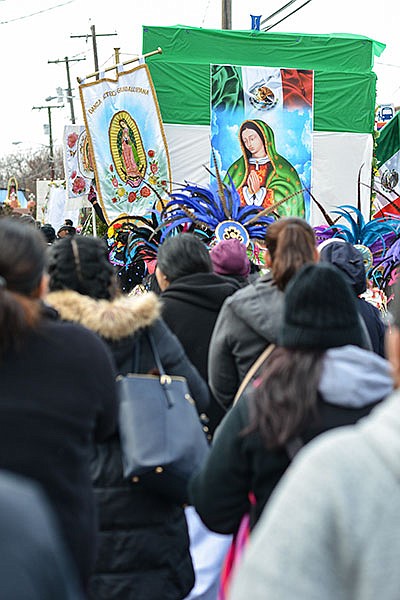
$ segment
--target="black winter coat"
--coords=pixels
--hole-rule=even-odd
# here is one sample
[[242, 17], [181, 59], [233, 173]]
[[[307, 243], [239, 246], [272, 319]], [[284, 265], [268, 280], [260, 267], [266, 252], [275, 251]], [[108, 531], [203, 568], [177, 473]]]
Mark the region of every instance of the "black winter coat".
[[[162, 316], [169, 327], [175, 334], [182, 344], [188, 357], [207, 382], [208, 378], [207, 367], [210, 341], [218, 315], [225, 300], [240, 288], [240, 284], [233, 278], [228, 278], [212, 273], [194, 273], [194, 274], [183, 277], [171, 283], [161, 296], [162, 304]], [[210, 406], [207, 412], [210, 421], [209, 425], [211, 434], [226, 412], [211, 396]]]
[[77, 325], [44, 319], [40, 327], [29, 335], [19, 352], [10, 352], [0, 364], [0, 468], [22, 475], [39, 483], [47, 495], [59, 520], [63, 536], [79, 571], [82, 582], [85, 587], [94, 566], [97, 533], [96, 512], [90, 473], [90, 457], [94, 439], [100, 442], [112, 434], [116, 426], [116, 401], [115, 374], [110, 353], [96, 335]]
[[[251, 394], [244, 394], [225, 417], [215, 435], [212, 449], [203, 468], [192, 480], [190, 485], [191, 499], [198, 513], [208, 528], [219, 533], [235, 533], [244, 514], [250, 512], [252, 527], [256, 523], [269, 497], [290, 463], [288, 451], [285, 447], [267, 450], [258, 430], [244, 436], [243, 431], [249, 426], [249, 409], [253, 400]], [[373, 353], [359, 348], [347, 346], [343, 349], [336, 349], [334, 358], [327, 353], [319, 386], [326, 396], [320, 393], [315, 414], [311, 414], [299, 435], [303, 446], [318, 435], [333, 428], [354, 423], [369, 413], [376, 403], [389, 393], [393, 386], [388, 363]], [[343, 368], [349, 347], [352, 349], [352, 366], [355, 372], [349, 377], [348, 367]], [[256, 506], [250, 509], [249, 492], [255, 494]], [[329, 380], [331, 389], [326, 389]], [[324, 399], [329, 396], [329, 402]]]
[[[148, 491], [141, 482], [134, 484], [123, 479], [119, 439], [116, 430], [113, 438], [106, 443], [97, 445], [92, 464], [92, 473], [100, 521], [100, 533], [99, 550], [95, 570], [90, 586], [90, 599], [97, 600], [180, 600], [188, 594], [194, 583], [194, 574], [189, 549], [189, 538], [183, 508], [160, 496]], [[207, 407], [208, 388], [186, 356], [181, 345], [159, 317], [160, 305], [154, 293], [132, 298], [122, 297], [112, 302], [98, 301], [69, 291], [51, 293], [47, 299], [59, 312], [62, 318], [69, 319], [74, 318], [99, 333], [107, 342], [115, 358], [118, 372], [125, 374], [132, 370], [135, 345], [140, 337], [140, 355], [139, 372], [147, 373], [156, 367], [149, 346], [140, 333], [144, 327], [149, 327], [155, 340], [164, 367], [168, 374], [185, 376], [194, 399], [203, 410]]]

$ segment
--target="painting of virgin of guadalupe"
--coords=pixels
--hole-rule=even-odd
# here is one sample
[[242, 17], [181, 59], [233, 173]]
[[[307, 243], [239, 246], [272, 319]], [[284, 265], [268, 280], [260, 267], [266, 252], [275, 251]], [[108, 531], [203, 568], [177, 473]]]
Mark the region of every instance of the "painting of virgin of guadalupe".
[[122, 181], [132, 187], [139, 187], [142, 181], [146, 171], [146, 155], [139, 129], [135, 121], [127, 111], [119, 111], [112, 118], [109, 129], [109, 135], [111, 152], [114, 164], [117, 172]]
[[277, 153], [273, 129], [263, 121], [258, 119], [243, 121], [239, 131], [239, 138], [242, 155], [228, 169], [224, 182], [229, 183], [231, 178], [240, 195], [242, 205], [250, 205], [267, 208], [287, 197], [289, 199], [276, 208], [276, 212], [282, 216], [291, 215], [305, 218], [305, 206], [301, 183], [297, 171], [287, 159]]

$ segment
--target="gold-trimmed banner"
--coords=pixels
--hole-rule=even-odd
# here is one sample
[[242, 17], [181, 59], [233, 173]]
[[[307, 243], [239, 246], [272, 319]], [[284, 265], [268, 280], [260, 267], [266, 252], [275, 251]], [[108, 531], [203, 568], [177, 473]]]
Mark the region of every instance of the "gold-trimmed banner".
[[88, 140], [92, 156], [98, 196], [104, 214], [108, 222], [122, 215], [142, 216], [148, 214], [160, 197], [165, 198], [170, 190], [171, 175], [168, 149], [156, 95], [147, 66], [142, 64], [131, 70], [118, 73], [115, 80], [105, 78], [88, 83], [81, 84], [79, 88]]

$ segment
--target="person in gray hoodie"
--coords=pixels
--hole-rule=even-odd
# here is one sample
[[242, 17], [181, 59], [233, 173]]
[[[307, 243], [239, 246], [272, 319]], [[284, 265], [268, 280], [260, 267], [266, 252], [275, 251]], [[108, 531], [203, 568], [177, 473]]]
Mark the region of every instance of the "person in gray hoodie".
[[400, 553], [400, 534], [398, 524], [400, 505], [400, 343], [400, 289], [398, 285], [392, 307], [393, 323], [387, 337], [388, 356], [391, 363], [397, 390], [365, 419], [353, 426], [338, 429], [321, 436], [300, 453], [277, 488], [266, 508], [232, 584], [230, 600], [260, 600], [266, 598], [309, 600], [398, 600], [400, 587], [398, 560]]
[[[282, 325], [278, 340], [280, 344], [262, 366], [254, 380], [223, 420], [215, 436], [211, 451], [202, 469], [194, 477], [190, 485], [191, 498], [198, 513], [208, 528], [219, 533], [236, 533], [244, 515], [249, 512], [251, 528], [255, 525], [271, 494], [290, 463], [295, 450], [327, 430], [353, 423], [368, 414], [393, 388], [389, 362], [363, 347], [363, 334], [353, 293], [340, 271], [331, 265], [322, 263], [317, 265], [306, 265], [293, 277], [286, 290]], [[249, 493], [255, 495], [255, 505], [250, 507]]]
[[315, 262], [317, 258], [314, 231], [306, 221], [300, 218], [284, 217], [273, 223], [268, 228], [265, 241], [266, 245], [265, 260], [270, 271], [255, 282], [236, 292], [225, 301], [216, 321], [210, 344], [208, 358], [208, 382], [216, 400], [227, 409], [231, 407], [238, 388], [252, 364], [268, 345], [276, 342], [282, 320], [284, 291], [286, 286], [295, 273], [305, 264]]

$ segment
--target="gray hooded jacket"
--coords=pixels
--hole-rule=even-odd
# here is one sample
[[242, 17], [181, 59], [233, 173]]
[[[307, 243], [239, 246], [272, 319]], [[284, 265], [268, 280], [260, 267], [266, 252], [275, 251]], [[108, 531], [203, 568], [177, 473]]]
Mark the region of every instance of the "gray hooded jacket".
[[232, 587], [231, 600], [275, 598], [282, 600], [374, 600], [399, 600], [400, 572], [398, 566], [400, 551], [400, 537], [398, 524], [400, 505], [400, 391], [396, 392], [357, 425], [338, 429], [323, 435], [302, 450], [276, 489], [256, 529]]
[[269, 344], [276, 343], [283, 315], [283, 305], [284, 295], [273, 282], [272, 275], [268, 273], [260, 278], [254, 283], [236, 292], [225, 301], [220, 312], [214, 328], [209, 350], [208, 365], [209, 384], [216, 399], [226, 408], [230, 407], [240, 383], [253, 363]]

